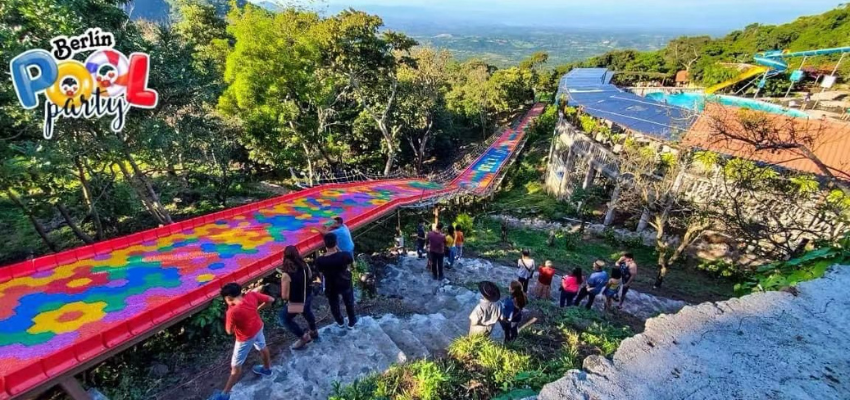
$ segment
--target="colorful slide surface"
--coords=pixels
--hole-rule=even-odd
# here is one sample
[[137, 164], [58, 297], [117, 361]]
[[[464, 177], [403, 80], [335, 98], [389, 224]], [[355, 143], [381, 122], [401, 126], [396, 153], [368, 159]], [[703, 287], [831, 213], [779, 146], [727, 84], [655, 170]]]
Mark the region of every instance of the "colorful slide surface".
[[704, 94], [712, 94], [722, 89], [735, 84], [742, 81], [760, 75], [770, 70], [766, 67], [757, 66], [746, 70], [744, 72], [733, 78], [710, 87], [705, 90]]
[[515, 129], [508, 129], [469, 167], [450, 183], [442, 184], [415, 179], [371, 181], [320, 186], [128, 236], [0, 268], [0, 400], [19, 395], [51, 382], [80, 366], [114, 350], [140, 336], [148, 334], [186, 316], [188, 312], [216, 298], [222, 285], [234, 281], [242, 283], [261, 277], [278, 265], [283, 249], [288, 245], [296, 245], [303, 251], [320, 248], [321, 237], [311, 228], [324, 223], [334, 216], [342, 216], [352, 228], [364, 225], [404, 205], [460, 191], [476, 194], [488, 190], [521, 142], [528, 123], [542, 112], [544, 105], [538, 103], [526, 114]]

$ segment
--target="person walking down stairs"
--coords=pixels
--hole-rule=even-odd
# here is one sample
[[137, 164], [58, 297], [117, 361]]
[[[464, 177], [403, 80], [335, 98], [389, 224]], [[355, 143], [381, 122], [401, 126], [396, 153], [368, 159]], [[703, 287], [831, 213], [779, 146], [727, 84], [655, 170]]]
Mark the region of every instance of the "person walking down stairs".
[[330, 310], [338, 326], [342, 328], [346, 327], [345, 321], [340, 311], [339, 303], [341, 298], [344, 304], [348, 318], [347, 328], [352, 329], [357, 321], [354, 309], [354, 294], [350, 267], [354, 261], [350, 253], [341, 251], [337, 246], [337, 236], [333, 233], [326, 233], [323, 238], [327, 251], [324, 255], [317, 258], [315, 264], [318, 270], [324, 275], [326, 283], [325, 292], [328, 299]]
[[482, 298], [469, 316], [470, 324], [469, 336], [480, 335], [490, 336], [494, 325], [499, 322], [501, 315], [501, 310], [499, 302], [501, 298], [499, 288], [495, 283], [488, 281], [482, 281], [478, 285]]
[[231, 373], [222, 391], [217, 391], [208, 399], [213, 400], [229, 400], [231, 390], [241, 377], [242, 366], [246, 361], [252, 347], [261, 353], [263, 365], [257, 365], [252, 368], [253, 373], [263, 376], [271, 376], [271, 357], [263, 331], [263, 322], [259, 314], [259, 310], [272, 303], [275, 299], [257, 291], [250, 291], [243, 295], [241, 286], [236, 283], [230, 283], [223, 286], [220, 293], [228, 307], [225, 317], [225, 331], [229, 335], [234, 333], [236, 340], [231, 361]]
[[[299, 339], [290, 347], [295, 350], [302, 349], [312, 341], [318, 339], [318, 334], [315, 316], [312, 311], [313, 294], [310, 285], [313, 277], [312, 270], [303, 259], [295, 246], [286, 246], [284, 253], [284, 258], [282, 267], [283, 273], [281, 277], [281, 297], [285, 304], [279, 315], [279, 322]], [[293, 318], [301, 314], [307, 322], [310, 330], [305, 332]]]

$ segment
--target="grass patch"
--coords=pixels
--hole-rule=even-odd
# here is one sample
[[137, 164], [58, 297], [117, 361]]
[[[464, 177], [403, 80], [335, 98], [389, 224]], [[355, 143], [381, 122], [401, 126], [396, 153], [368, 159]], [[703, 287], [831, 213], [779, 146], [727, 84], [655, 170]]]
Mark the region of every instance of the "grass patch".
[[624, 338], [632, 335], [632, 331], [609, 316], [577, 308], [561, 309], [545, 301], [534, 301], [529, 308], [529, 317], [536, 318], [537, 322], [522, 330], [518, 339], [505, 346], [483, 337], [460, 337], [449, 346], [447, 357], [430, 360], [423, 360], [393, 366], [386, 372], [369, 376], [350, 385], [335, 385], [331, 400], [356, 400], [379, 399], [395, 400], [436, 399], [489, 399], [504, 400], [519, 399], [534, 395], [546, 384], [562, 377], [568, 370], [580, 368], [583, 358], [593, 354], [609, 356]]

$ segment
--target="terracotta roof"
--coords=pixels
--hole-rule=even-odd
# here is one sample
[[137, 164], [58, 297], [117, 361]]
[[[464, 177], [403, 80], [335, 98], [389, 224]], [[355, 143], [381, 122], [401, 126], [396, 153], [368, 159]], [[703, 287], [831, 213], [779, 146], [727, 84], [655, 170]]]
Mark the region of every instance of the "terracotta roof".
[[683, 71], [678, 71], [675, 77], [675, 81], [678, 82], [689, 82], [689, 72], [687, 71], [681, 70]]
[[[850, 180], [850, 123], [836, 120], [798, 118], [707, 103], [704, 111], [682, 140], [682, 146], [714, 151], [723, 154], [765, 163], [803, 172], [823, 175], [821, 169], [798, 149], [775, 150], [771, 149], [760, 149], [755, 145], [763, 138], [771, 138], [770, 142], [806, 143], [806, 148], [812, 151], [839, 179]], [[720, 130], [730, 134], [721, 135]], [[764, 128], [751, 129], [756, 126]]]

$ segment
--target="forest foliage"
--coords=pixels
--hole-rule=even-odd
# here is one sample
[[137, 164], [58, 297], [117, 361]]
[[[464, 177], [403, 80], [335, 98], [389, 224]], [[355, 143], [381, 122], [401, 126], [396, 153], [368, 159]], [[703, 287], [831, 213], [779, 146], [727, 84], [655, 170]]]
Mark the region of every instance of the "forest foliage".
[[51, 141], [40, 136], [40, 110], [26, 111], [19, 106], [10, 80], [0, 80], [0, 224], [7, 246], [0, 255], [0, 264], [130, 233], [269, 195], [255, 189], [255, 182], [317, 181], [318, 177], [353, 170], [383, 175], [402, 169], [419, 172], [441, 166], [437, 160], [451, 159], [465, 145], [485, 138], [530, 103], [545, 81], [540, 70], [547, 54], [537, 54], [520, 65], [501, 69], [476, 60], [459, 62], [443, 51], [420, 46], [404, 34], [387, 30], [379, 16], [351, 10], [327, 16], [295, 6], [274, 13], [247, 3], [218, 0], [168, 0], [172, 15], [168, 24], [129, 20], [122, 0], [12, 0], [0, 8], [0, 62], [7, 66], [12, 57], [32, 48], [50, 49], [49, 40], [58, 35], [75, 35], [94, 25], [114, 34], [119, 52], [146, 51], [152, 59], [149, 86], [159, 92], [159, 106], [152, 110], [131, 110], [123, 132], [111, 132], [105, 120], [61, 120]]

